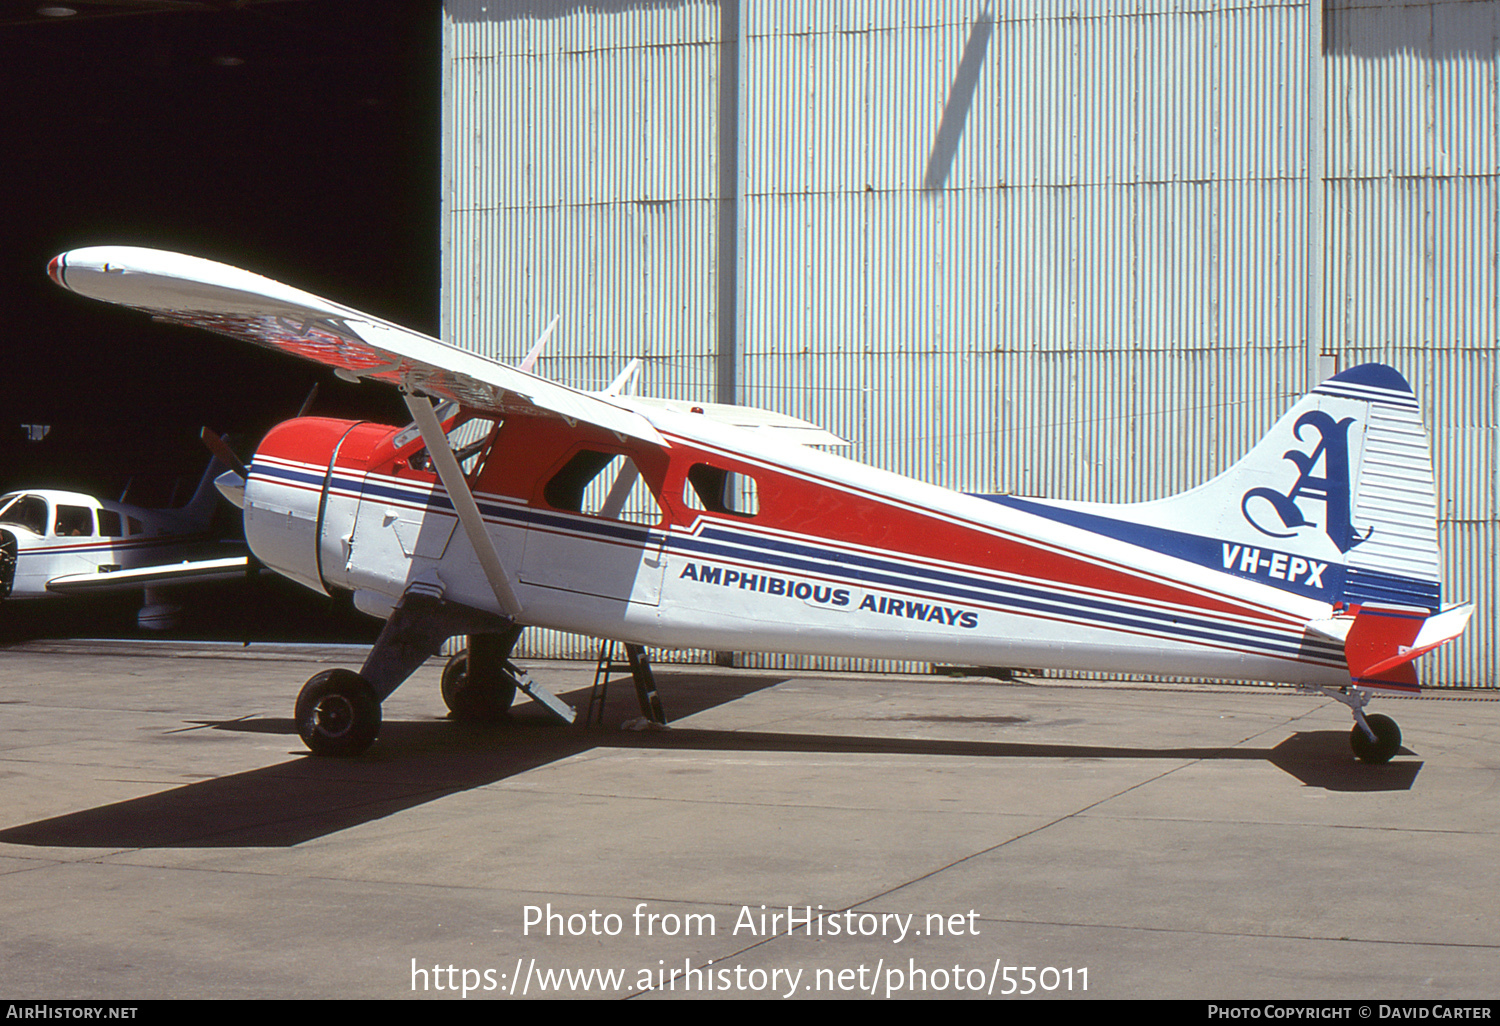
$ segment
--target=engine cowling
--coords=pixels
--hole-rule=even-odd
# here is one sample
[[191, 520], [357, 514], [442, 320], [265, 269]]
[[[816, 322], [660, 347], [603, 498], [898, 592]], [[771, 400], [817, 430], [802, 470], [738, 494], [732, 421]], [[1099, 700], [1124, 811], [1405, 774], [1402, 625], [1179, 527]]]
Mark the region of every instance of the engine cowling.
[[[325, 524], [331, 491], [339, 491], [339, 468], [362, 470], [370, 441], [388, 434], [390, 429], [362, 422], [324, 418], [300, 418], [280, 424], [265, 436], [252, 461], [244, 493], [244, 525], [246, 540], [254, 556], [269, 568], [317, 592], [328, 593], [323, 570]], [[353, 495], [358, 496], [358, 482], [353, 485]]]

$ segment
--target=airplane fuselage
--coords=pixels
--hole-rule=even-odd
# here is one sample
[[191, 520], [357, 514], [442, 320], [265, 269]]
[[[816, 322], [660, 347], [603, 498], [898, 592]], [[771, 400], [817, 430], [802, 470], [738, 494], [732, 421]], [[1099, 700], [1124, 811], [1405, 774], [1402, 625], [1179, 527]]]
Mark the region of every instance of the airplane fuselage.
[[224, 494], [243, 509], [247, 540], [262, 563], [312, 589], [349, 589], [358, 607], [387, 621], [360, 671], [326, 670], [306, 682], [297, 700], [298, 732], [316, 753], [357, 756], [378, 737], [381, 703], [452, 635], [471, 639], [443, 672], [444, 697], [455, 717], [492, 722], [519, 687], [567, 722], [573, 713], [506, 659], [522, 626], [533, 625], [626, 641], [643, 710], [659, 723], [639, 645], [1274, 681], [1313, 686], [1352, 710], [1351, 748], [1361, 761], [1385, 762], [1401, 749], [1395, 721], [1362, 713], [1371, 690], [1419, 691], [1414, 660], [1464, 634], [1473, 603], [1445, 605], [1432, 456], [1416, 393], [1397, 369], [1370, 362], [1341, 370], [1302, 395], [1246, 454], [1194, 489], [1144, 502], [1112, 504], [960, 494], [808, 448], [839, 441], [822, 427], [782, 413], [629, 396], [632, 365], [600, 392], [579, 391], [531, 372], [537, 351], [513, 367], [253, 273], [186, 254], [109, 246], [68, 251], [49, 264], [51, 278], [73, 291], [314, 361], [342, 377], [400, 388], [414, 423], [406, 429], [314, 418], [289, 421], [268, 434], [247, 473], [222, 482]]
[[[834, 455], [681, 414], [657, 412], [665, 448], [581, 424], [560, 432], [556, 418], [513, 416], [502, 421], [464, 467], [491, 541], [514, 577], [523, 623], [656, 646], [913, 660], [973, 665], [1198, 676], [1334, 685], [1349, 681], [1342, 648], [1304, 631], [1308, 620], [1329, 616], [1332, 605], [1014, 508], [865, 466]], [[254, 459], [246, 492], [246, 537], [258, 559], [310, 588], [351, 590], [361, 610], [385, 617], [413, 581], [435, 585], [448, 600], [494, 612], [498, 604], [415, 433], [373, 424], [309, 418], [285, 423], [268, 435]]]

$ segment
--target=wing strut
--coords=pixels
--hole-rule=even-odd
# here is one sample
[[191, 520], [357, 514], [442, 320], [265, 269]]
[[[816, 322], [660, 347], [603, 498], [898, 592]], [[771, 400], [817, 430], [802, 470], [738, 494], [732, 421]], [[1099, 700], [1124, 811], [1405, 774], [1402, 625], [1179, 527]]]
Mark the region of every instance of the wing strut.
[[447, 439], [428, 399], [403, 392], [403, 397], [421, 434], [438, 475], [452, 503], [502, 611], [514, 620], [521, 615], [522, 606], [485, 529], [484, 521]]

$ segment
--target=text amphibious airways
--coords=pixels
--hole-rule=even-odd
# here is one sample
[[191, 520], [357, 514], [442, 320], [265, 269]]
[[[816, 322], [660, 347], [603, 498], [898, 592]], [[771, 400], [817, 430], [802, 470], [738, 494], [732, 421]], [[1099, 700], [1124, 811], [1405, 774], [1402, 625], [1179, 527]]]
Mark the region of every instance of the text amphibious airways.
[[[705, 563], [687, 563], [678, 578], [836, 608], [849, 608], [908, 619], [973, 629], [979, 625], [977, 613], [940, 604], [893, 597], [872, 592], [867, 593], [775, 575], [728, 568]], [[855, 595], [862, 595], [857, 605], [853, 604]]]

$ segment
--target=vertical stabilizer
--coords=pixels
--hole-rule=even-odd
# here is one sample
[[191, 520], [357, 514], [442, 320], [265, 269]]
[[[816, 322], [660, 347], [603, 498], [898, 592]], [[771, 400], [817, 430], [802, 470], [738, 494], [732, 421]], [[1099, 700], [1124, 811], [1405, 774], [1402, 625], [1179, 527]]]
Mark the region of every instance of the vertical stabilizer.
[[996, 501], [1274, 587], [1346, 606], [1373, 603], [1435, 613], [1440, 605], [1440, 565], [1436, 533], [1436, 504], [1429, 444], [1415, 394], [1397, 370], [1368, 363], [1334, 375], [1296, 403], [1252, 450], [1213, 480], [1181, 494], [1147, 503], [1105, 504], [993, 497]]
[[225, 467], [216, 456], [210, 460], [192, 497], [187, 504], [179, 509], [168, 511], [178, 516], [193, 526], [195, 530], [208, 530], [220, 501], [220, 493], [214, 486], [214, 479], [224, 471]]

